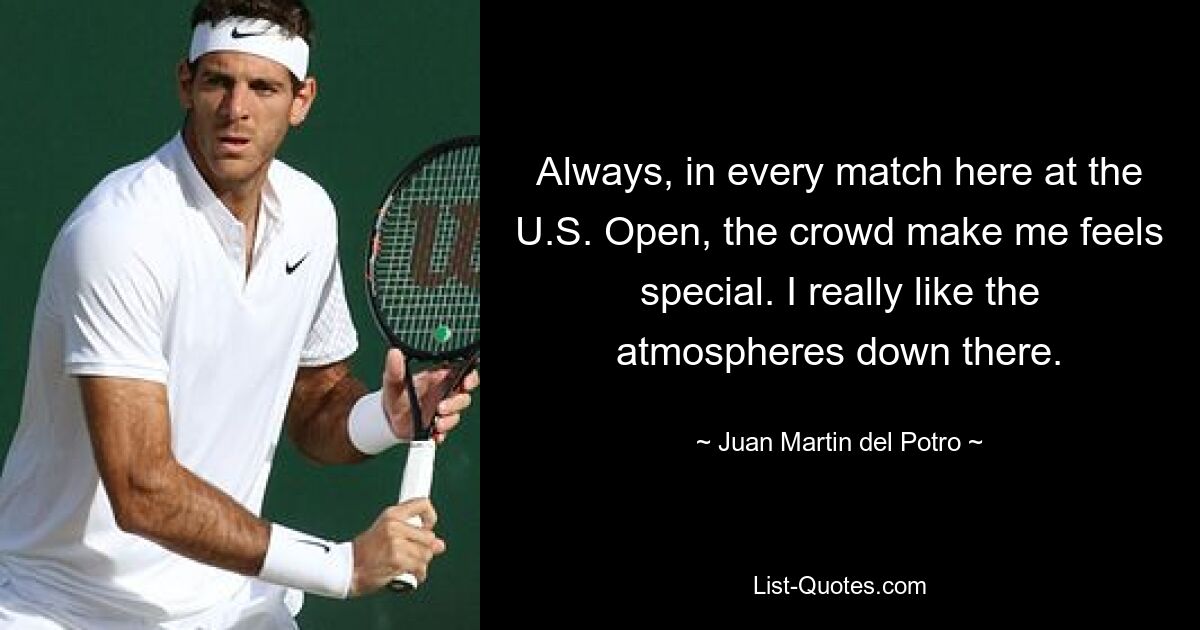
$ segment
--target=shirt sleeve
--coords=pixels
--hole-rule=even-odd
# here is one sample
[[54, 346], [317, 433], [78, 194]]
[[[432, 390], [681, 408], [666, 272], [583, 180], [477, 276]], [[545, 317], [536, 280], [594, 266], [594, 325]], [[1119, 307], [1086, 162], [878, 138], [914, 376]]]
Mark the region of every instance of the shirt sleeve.
[[164, 350], [163, 338], [171, 285], [169, 277], [175, 267], [162, 257], [162, 240], [137, 229], [121, 229], [118, 221], [106, 221], [101, 213], [95, 220], [86, 220], [74, 226], [59, 243], [48, 271], [53, 275], [55, 311], [64, 328], [63, 361], [65, 373], [74, 376], [90, 375], [136, 378], [166, 383], [169, 370]]
[[357, 335], [346, 300], [338, 257], [335, 252], [328, 276], [325, 281], [314, 321], [301, 352], [300, 367], [319, 367], [346, 359], [356, 351], [358, 343]]

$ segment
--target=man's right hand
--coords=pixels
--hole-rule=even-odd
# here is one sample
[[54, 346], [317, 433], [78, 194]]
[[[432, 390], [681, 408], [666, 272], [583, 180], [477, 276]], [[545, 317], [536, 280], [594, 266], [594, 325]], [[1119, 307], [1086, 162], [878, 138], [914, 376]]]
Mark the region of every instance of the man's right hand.
[[[386, 585], [395, 577], [405, 573], [414, 575], [420, 583], [425, 581], [428, 565], [432, 558], [445, 551], [445, 543], [432, 532], [437, 519], [435, 510], [428, 499], [419, 497], [385, 509], [370, 528], [353, 540], [354, 573], [349, 596], [358, 596], [372, 593]], [[416, 527], [406, 522], [413, 516], [419, 516], [422, 526]]]

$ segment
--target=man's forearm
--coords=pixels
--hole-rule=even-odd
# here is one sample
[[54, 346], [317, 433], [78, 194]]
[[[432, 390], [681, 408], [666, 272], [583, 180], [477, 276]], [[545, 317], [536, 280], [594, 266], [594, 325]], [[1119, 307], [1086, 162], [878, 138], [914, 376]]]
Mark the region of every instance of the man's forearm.
[[318, 463], [329, 464], [356, 463], [368, 457], [354, 447], [349, 437], [347, 421], [348, 416], [355, 403], [369, 390], [352, 375], [345, 363], [323, 368], [301, 368], [288, 409], [287, 426], [290, 438], [305, 455]]
[[258, 575], [265, 557], [270, 537], [270, 525], [247, 510], [224, 492], [208, 483], [177, 463], [173, 463], [134, 482], [118, 513], [118, 519], [123, 529], [151, 540], [170, 550], [198, 561], [249, 576]]
[[236, 500], [182, 465], [173, 455], [167, 388], [161, 383], [140, 379], [81, 376], [79, 381], [97, 468], [119, 528], [153, 541], [167, 549], [200, 562], [249, 576], [263, 576], [265, 568], [276, 583], [309, 587], [336, 595], [341, 594], [342, 567], [333, 566], [334, 576], [319, 562], [314, 571], [312, 563], [297, 562], [298, 556], [287, 540], [277, 544], [272, 535], [279, 530], [256, 516]]

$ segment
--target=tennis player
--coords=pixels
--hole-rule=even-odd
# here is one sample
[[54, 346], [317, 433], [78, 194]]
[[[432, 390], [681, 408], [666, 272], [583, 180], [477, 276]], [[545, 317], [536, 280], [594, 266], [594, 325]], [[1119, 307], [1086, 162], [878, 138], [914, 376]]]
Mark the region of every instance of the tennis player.
[[[403, 384], [404, 358], [394, 350], [385, 359], [382, 390], [371, 392], [351, 374], [346, 361], [358, 347], [338, 265], [336, 211], [321, 185], [274, 157], [290, 127], [303, 123], [317, 95], [317, 82], [307, 74], [311, 17], [300, 0], [204, 0], [194, 9], [189, 54], [178, 66], [178, 91], [186, 116], [181, 132], [144, 160], [117, 170], [98, 184], [62, 226], [45, 267], [36, 309], [21, 419], [0, 480], [0, 629], [293, 628], [305, 592], [338, 599], [372, 593], [403, 572], [424, 580], [431, 559], [446, 548], [434, 532], [436, 512], [426, 499], [389, 507], [353, 541], [333, 541], [259, 517], [277, 443], [283, 427], [304, 454], [322, 463], [359, 462], [414, 434]], [[440, 404], [436, 428], [443, 435], [456, 425], [480, 379], [472, 372], [458, 392]], [[445, 369], [416, 375], [418, 391], [439, 384]], [[413, 514], [422, 518], [421, 528], [404, 523]]]

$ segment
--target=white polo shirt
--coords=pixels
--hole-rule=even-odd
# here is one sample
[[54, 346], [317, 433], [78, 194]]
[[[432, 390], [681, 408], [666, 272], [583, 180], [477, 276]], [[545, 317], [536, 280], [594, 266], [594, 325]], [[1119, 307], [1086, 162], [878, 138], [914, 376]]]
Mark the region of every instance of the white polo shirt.
[[350, 356], [358, 343], [346, 304], [338, 259], [335, 208], [323, 189], [306, 176], [277, 160], [269, 167], [251, 272], [245, 275], [243, 227], [205, 184], [178, 134], [151, 157], [110, 174], [84, 200], [62, 227], [45, 267], [34, 322], [21, 418], [0, 481], [0, 566], [24, 596], [69, 615], [89, 619], [122, 616], [161, 621], [191, 615], [225, 600], [245, 585], [246, 577], [196, 562], [119, 529], [97, 471], [75, 375], [102, 375], [164, 382], [168, 390], [173, 452], [181, 464], [258, 515], [297, 368], [327, 364]]

